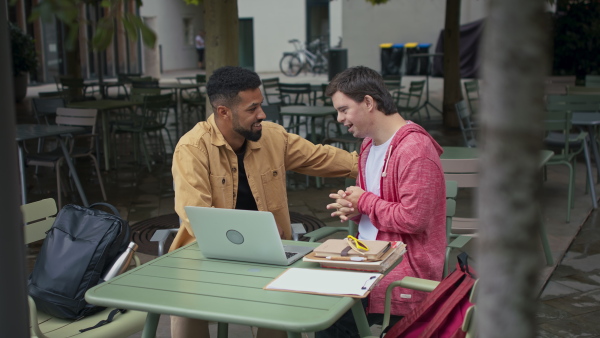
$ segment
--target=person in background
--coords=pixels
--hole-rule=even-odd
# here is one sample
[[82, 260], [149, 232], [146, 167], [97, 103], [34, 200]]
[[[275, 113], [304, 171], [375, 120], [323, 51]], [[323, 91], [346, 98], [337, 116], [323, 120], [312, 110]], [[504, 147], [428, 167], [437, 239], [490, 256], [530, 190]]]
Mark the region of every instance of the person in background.
[[195, 38], [195, 47], [197, 51], [198, 57], [198, 66], [200, 69], [204, 69], [204, 58], [205, 44], [204, 39], [205, 33], [202, 29], [201, 31], [199, 31]]
[[[445, 217], [446, 209], [444, 176], [440, 160], [442, 149], [436, 141], [420, 126], [404, 119], [398, 112], [393, 100], [379, 73], [366, 67], [359, 66], [347, 69], [336, 76], [327, 87], [326, 95], [332, 98], [333, 104], [338, 112], [337, 120], [346, 126], [355, 138], [364, 138], [361, 148], [357, 184], [329, 196], [336, 201], [327, 205], [327, 209], [336, 209], [331, 215], [345, 221], [352, 219], [358, 223], [359, 240], [370, 240], [403, 241], [407, 247], [403, 260], [376, 285], [371, 293], [363, 302], [370, 325], [381, 324], [384, 310], [385, 292], [390, 282], [409, 276], [441, 281], [445, 256], [446, 240]], [[416, 307], [426, 297], [426, 293], [397, 287], [393, 295], [391, 313], [396, 321]], [[358, 337], [358, 330], [350, 311], [328, 329], [315, 334], [317, 338], [332, 337]]]
[[[316, 145], [298, 135], [289, 133], [280, 125], [263, 120], [267, 117], [261, 107], [263, 97], [260, 88], [262, 82], [256, 73], [240, 67], [226, 67], [218, 68], [209, 78], [206, 89], [210, 104], [214, 113], [205, 121], [199, 123], [181, 138], [174, 151], [172, 168], [175, 196], [175, 209], [182, 221], [180, 228], [171, 247], [171, 251], [193, 242], [198, 234], [193, 234], [184, 206], [194, 206], [269, 211], [273, 213], [282, 239], [291, 239], [291, 229], [286, 187], [286, 171], [295, 171], [302, 174], [327, 177], [356, 177], [358, 155], [332, 146]], [[172, 337], [208, 337], [208, 322], [200, 320], [171, 316]], [[260, 328], [258, 337], [287, 337], [285, 332]]]

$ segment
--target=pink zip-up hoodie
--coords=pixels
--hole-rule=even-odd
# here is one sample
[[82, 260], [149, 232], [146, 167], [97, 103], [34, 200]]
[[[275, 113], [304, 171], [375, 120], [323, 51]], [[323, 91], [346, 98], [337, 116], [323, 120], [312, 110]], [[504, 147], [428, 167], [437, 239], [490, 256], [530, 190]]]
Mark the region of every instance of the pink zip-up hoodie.
[[[370, 192], [363, 193], [358, 202], [358, 211], [369, 217], [378, 231], [377, 240], [401, 241], [407, 244], [407, 250], [401, 263], [386, 275], [384, 279], [375, 286], [369, 297], [368, 313], [383, 313], [386, 288], [392, 281], [399, 280], [406, 276], [410, 276], [441, 281], [447, 243], [445, 222], [446, 206], [445, 180], [439, 156], [444, 152], [437, 142], [420, 125], [409, 123], [401, 128], [394, 136], [386, 154], [381, 180], [381, 198]], [[391, 313], [395, 315], [405, 315], [423, 301], [428, 293], [401, 288], [395, 288], [393, 295]], [[356, 184], [364, 190], [364, 170], [373, 139], [365, 138], [362, 144], [358, 167], [360, 172]], [[359, 216], [353, 220], [359, 222]]]

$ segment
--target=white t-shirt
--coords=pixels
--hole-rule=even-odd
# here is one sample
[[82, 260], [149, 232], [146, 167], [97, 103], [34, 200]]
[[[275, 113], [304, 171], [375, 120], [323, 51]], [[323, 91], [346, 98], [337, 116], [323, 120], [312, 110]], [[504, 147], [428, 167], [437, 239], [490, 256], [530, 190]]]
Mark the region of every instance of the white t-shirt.
[[198, 34], [195, 38], [195, 43], [196, 49], [204, 49], [204, 42], [203, 38], [199, 35]]
[[[393, 136], [382, 144], [377, 146], [373, 144], [370, 149], [366, 163], [365, 172], [365, 183], [366, 191], [374, 194], [380, 197], [380, 181], [383, 169], [383, 167], [386, 155]], [[375, 240], [377, 236], [378, 230], [372, 223], [368, 215], [363, 214], [361, 217], [358, 228], [359, 232], [359, 239], [368, 240]]]

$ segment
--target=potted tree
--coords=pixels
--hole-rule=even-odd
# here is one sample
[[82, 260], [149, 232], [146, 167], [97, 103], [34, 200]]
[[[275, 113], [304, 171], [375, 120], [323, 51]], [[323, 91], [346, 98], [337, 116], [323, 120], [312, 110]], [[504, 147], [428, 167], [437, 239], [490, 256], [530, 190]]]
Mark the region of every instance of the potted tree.
[[21, 101], [26, 95], [28, 73], [36, 69], [38, 62], [33, 38], [25, 33], [17, 26], [9, 22], [11, 42], [13, 67], [14, 83], [15, 97], [17, 101]]

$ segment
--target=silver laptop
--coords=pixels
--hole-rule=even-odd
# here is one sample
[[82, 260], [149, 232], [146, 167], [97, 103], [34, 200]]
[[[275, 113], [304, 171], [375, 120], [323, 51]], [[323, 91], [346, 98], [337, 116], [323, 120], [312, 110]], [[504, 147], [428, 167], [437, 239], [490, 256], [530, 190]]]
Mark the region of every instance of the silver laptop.
[[273, 214], [269, 212], [187, 206], [185, 209], [201, 251], [205, 257], [210, 258], [280, 265], [290, 265], [313, 250], [308, 247], [283, 245], [279, 235]]

